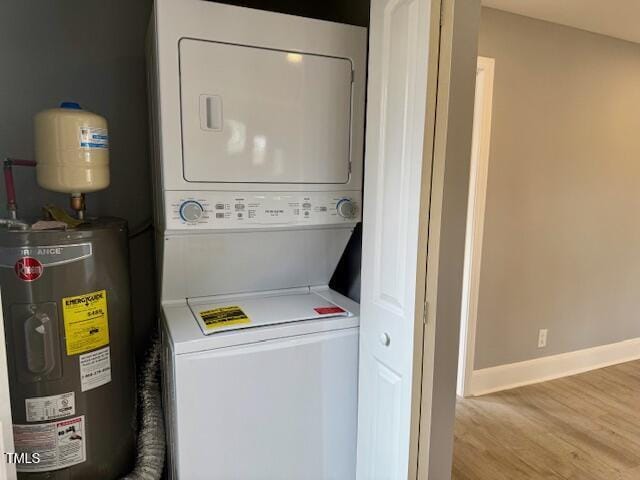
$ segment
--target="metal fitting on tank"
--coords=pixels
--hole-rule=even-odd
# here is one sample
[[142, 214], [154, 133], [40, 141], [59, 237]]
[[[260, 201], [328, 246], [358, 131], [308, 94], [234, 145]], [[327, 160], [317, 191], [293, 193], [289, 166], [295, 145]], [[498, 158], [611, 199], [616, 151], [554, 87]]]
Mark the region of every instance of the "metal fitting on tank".
[[0, 218], [0, 225], [2, 225], [6, 226], [10, 229], [14, 229], [13, 228], [21, 230], [25, 230], [29, 228], [29, 224], [26, 222], [20, 220], [14, 219], [8, 219]]
[[78, 219], [82, 220], [84, 219], [85, 205], [85, 195], [82, 193], [72, 193], [70, 200], [70, 206], [77, 214]]

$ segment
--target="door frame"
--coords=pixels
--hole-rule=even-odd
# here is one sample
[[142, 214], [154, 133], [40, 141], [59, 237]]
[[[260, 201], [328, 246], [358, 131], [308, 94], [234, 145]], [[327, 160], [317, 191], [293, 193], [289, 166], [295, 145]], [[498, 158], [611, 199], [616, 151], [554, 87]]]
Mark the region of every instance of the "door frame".
[[430, 138], [433, 143], [425, 151], [425, 157], [429, 154], [432, 171], [427, 246], [428, 251], [425, 268], [425, 292], [426, 320], [423, 340], [422, 389], [419, 425], [418, 480], [451, 478], [456, 395], [456, 384], [467, 206], [477, 55], [481, 5], [479, 0], [433, 0], [438, 3], [439, 33], [439, 47], [436, 53], [435, 92], [435, 107], [428, 114], [426, 141]]
[[482, 251], [490, 148], [495, 59], [479, 56], [477, 66], [472, 145], [465, 251], [459, 351], [457, 386], [457, 394], [462, 397], [468, 397], [474, 395], [472, 388], [472, 377], [474, 369], [476, 334]]

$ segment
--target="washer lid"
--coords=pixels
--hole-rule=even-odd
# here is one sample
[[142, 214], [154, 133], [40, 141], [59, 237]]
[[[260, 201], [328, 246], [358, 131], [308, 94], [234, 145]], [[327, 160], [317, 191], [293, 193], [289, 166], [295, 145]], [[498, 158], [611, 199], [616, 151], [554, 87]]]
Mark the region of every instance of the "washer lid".
[[190, 299], [188, 303], [196, 321], [204, 335], [208, 335], [225, 331], [279, 324], [305, 320], [311, 320], [329, 317], [350, 317], [354, 314], [313, 292], [307, 290], [299, 293], [276, 294], [265, 296], [228, 296], [218, 301], [208, 302]]

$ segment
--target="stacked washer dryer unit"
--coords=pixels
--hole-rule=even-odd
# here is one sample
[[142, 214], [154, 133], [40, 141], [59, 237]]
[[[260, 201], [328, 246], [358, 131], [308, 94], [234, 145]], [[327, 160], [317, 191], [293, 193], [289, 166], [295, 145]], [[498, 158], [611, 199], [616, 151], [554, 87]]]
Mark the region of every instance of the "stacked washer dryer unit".
[[172, 479], [287, 479], [347, 480], [355, 477], [359, 305], [329, 288], [328, 283], [361, 214], [366, 47], [367, 31], [363, 28], [194, 0], [156, 0], [148, 43], [156, 176], [156, 208], [161, 286], [165, 404]]

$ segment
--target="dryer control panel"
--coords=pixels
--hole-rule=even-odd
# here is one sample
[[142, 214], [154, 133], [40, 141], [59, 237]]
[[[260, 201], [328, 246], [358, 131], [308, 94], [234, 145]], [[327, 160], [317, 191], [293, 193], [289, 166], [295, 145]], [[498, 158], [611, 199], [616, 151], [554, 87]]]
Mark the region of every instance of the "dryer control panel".
[[167, 229], [200, 229], [205, 230], [259, 228], [263, 227], [349, 224], [353, 224], [361, 220], [361, 192], [346, 192], [221, 192], [201, 191], [195, 192], [165, 191]]

